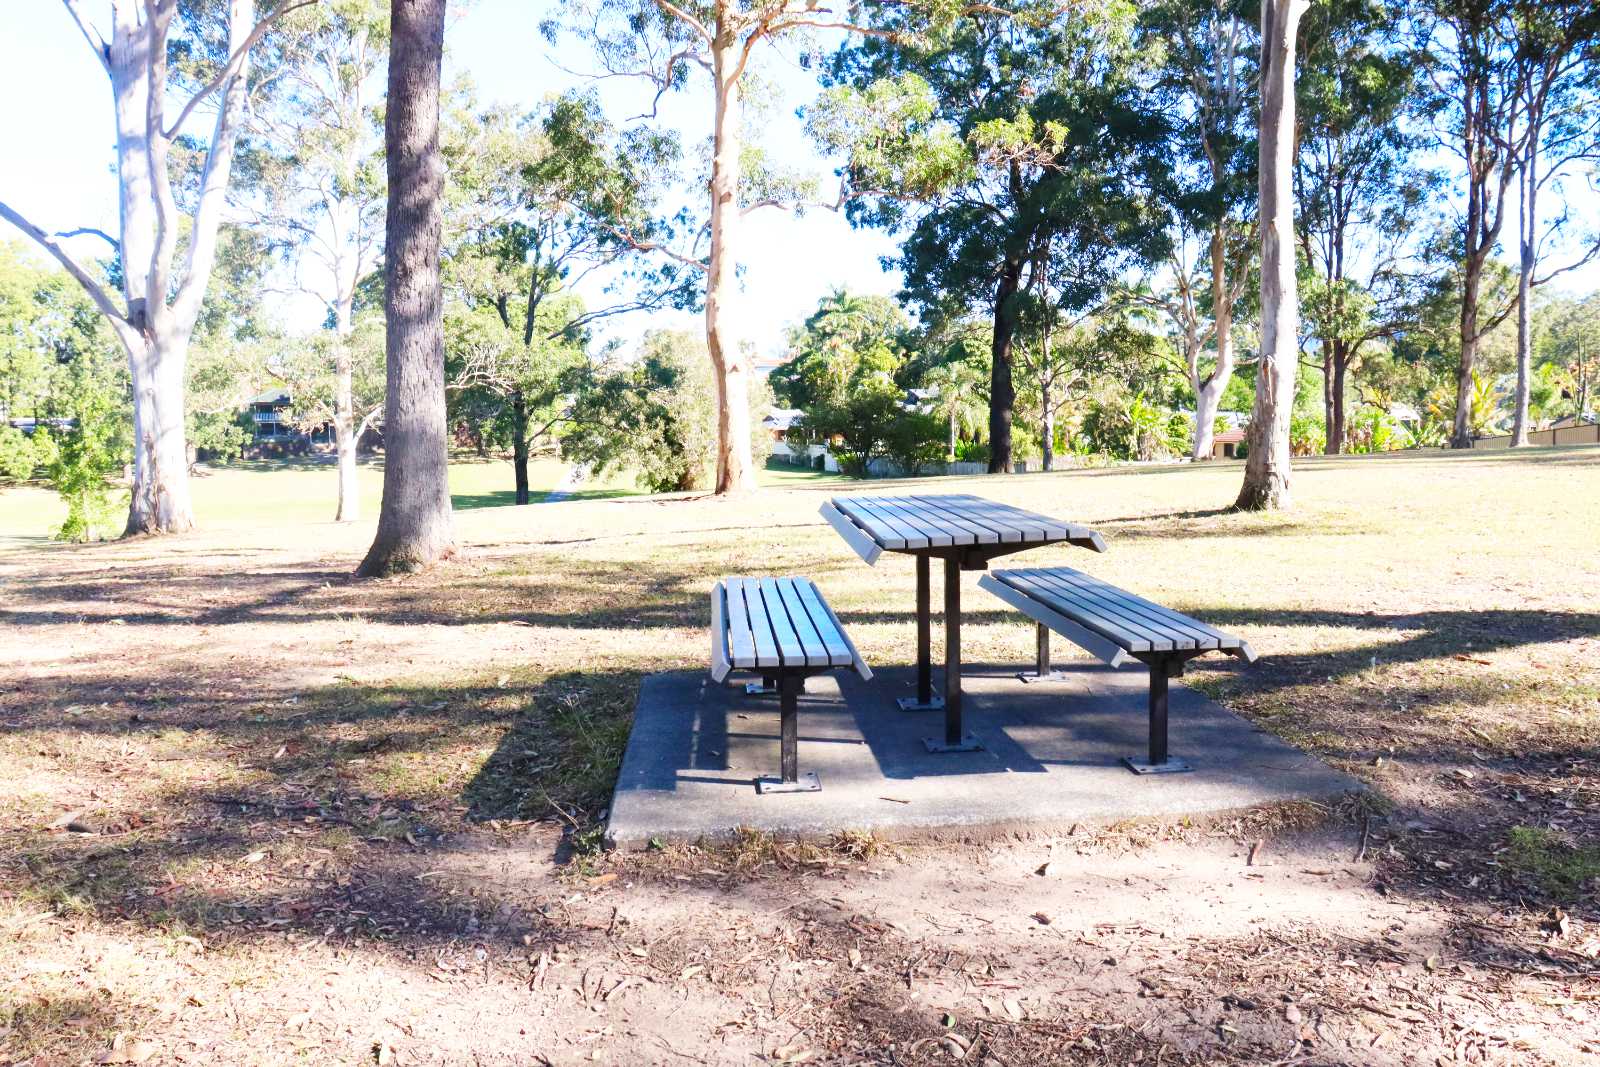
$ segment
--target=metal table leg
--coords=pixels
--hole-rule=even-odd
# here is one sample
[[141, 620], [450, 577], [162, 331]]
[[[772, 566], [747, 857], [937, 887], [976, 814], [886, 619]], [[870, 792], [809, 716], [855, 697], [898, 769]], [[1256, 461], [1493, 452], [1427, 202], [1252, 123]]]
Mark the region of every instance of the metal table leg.
[[924, 745], [930, 753], [967, 752], [983, 750], [982, 742], [974, 735], [963, 731], [962, 716], [961, 664], [961, 596], [959, 560], [952, 555], [944, 560], [945, 690], [945, 729], [943, 738], [924, 738]]
[[940, 710], [946, 703], [933, 695], [931, 664], [931, 602], [929, 557], [924, 553], [917, 553], [916, 558], [917, 591], [916, 595], [918, 667], [916, 696], [897, 699], [897, 705], [903, 711], [923, 711]]

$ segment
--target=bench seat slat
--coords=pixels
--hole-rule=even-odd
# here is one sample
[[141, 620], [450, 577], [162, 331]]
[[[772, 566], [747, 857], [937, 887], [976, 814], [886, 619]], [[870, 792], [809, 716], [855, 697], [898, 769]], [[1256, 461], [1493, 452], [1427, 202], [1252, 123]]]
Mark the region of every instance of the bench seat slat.
[[1106, 593], [1105, 588], [1092, 585], [1082, 586], [1074, 584], [1050, 569], [1027, 571], [1032, 580], [1060, 595], [1088, 605], [1105, 616], [1119, 621], [1130, 630], [1144, 634], [1152, 643], [1152, 650], [1186, 650], [1196, 648], [1195, 638], [1185, 629], [1176, 628], [1163, 621], [1152, 620]]
[[1065, 582], [1079, 588], [1096, 589], [1101, 598], [1114, 602], [1152, 622], [1189, 635], [1195, 642], [1193, 647], [1206, 650], [1219, 649], [1228, 638], [1214, 629], [1173, 609], [1151, 602], [1119, 588], [1100, 582], [1081, 572], [1065, 567], [1053, 569], [1052, 576], [1057, 582]]
[[742, 669], [758, 667], [758, 658], [743, 592], [742, 579], [730, 578], [724, 583], [727, 612], [728, 638], [732, 667]]
[[870, 681], [873, 675], [871, 670], [854, 645], [834, 611], [809, 579], [798, 578], [795, 583], [814, 620], [819, 619], [819, 614], [827, 619], [843, 648], [843, 654], [833, 662], [837, 666], [852, 666], [863, 680]]
[[1104, 612], [1095, 605], [1056, 587], [1041, 582], [1023, 572], [998, 571], [994, 574], [999, 580], [1015, 587], [1082, 625], [1100, 634], [1130, 652], [1144, 652], [1160, 650], [1166, 646], [1148, 633]]
[[804, 578], [793, 578], [796, 592], [812, 623], [817, 629], [828, 652], [830, 666], [850, 666], [854, 660], [852, 648], [836, 619], [824, 606], [824, 602], [812, 582]]
[[758, 583], [753, 579], [730, 579], [730, 598], [735, 587], [745, 602], [746, 617], [755, 651], [755, 667], [776, 667], [782, 665], [779, 652], [759, 589]]
[[803, 646], [792, 622], [775, 581], [769, 577], [757, 580], [755, 587], [759, 592], [778, 650], [782, 666], [791, 667], [808, 665]]
[[[1174, 651], [1220, 651], [1254, 662], [1256, 655], [1247, 642], [1176, 611], [1069, 567], [996, 570], [987, 578], [1028, 598], [1131, 653]], [[1017, 607], [1016, 601], [981, 580], [980, 585]], [[1048, 625], [1050, 621], [1027, 611], [1023, 612]]]
[[782, 577], [775, 582], [782, 601], [801, 643], [806, 666], [822, 667], [831, 665], [832, 661], [830, 653], [821, 635], [806, 609], [795, 587], [795, 579]]

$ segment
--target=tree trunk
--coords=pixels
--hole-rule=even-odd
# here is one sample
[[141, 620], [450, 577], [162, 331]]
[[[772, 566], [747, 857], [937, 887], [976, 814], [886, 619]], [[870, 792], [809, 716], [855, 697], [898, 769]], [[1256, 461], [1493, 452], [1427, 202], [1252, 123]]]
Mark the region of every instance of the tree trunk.
[[953, 463], [956, 458], [957, 428], [957, 412], [953, 406], [949, 411], [948, 424], [947, 462]]
[[1216, 351], [1215, 365], [1208, 376], [1201, 378], [1198, 351], [1190, 359], [1191, 384], [1196, 394], [1196, 417], [1192, 459], [1202, 461], [1213, 458], [1215, 425], [1222, 398], [1235, 368], [1235, 350], [1231, 331], [1233, 303], [1227, 261], [1227, 223], [1221, 221], [1213, 233], [1211, 247], [1213, 319]]
[[446, 0], [391, 0], [392, 49], [388, 73], [388, 104], [385, 127], [388, 179], [385, 279], [386, 348], [385, 471], [382, 503], [376, 537], [357, 573], [362, 576], [377, 576], [419, 569], [446, 555], [451, 550], [451, 505], [448, 487], [440, 270], [441, 206], [444, 167], [439, 150], [439, 91]]
[[134, 426], [134, 480], [125, 536], [184, 532], [194, 527], [189, 488], [184, 403], [184, 370], [187, 352], [187, 337], [170, 335], [149, 339], [145, 349], [131, 356]]
[[1012, 353], [1017, 315], [1016, 301], [1024, 264], [1021, 258], [1005, 260], [996, 291], [993, 314], [992, 360], [989, 423], [990, 445], [988, 473], [1010, 473], [1012, 464], [1012, 429], [1015, 399], [1012, 369]]
[[1463, 291], [1459, 330], [1461, 353], [1458, 367], [1456, 407], [1450, 445], [1455, 449], [1472, 448], [1475, 444], [1471, 416], [1474, 387], [1473, 379], [1478, 345], [1478, 309], [1482, 262], [1469, 258], [1465, 266], [1463, 277]]
[[[336, 522], [352, 522], [360, 519], [359, 489], [357, 482], [357, 434], [353, 393], [353, 359], [350, 347], [351, 342], [354, 280], [347, 287], [342, 277], [335, 279], [340, 288], [335, 308], [335, 367], [334, 428], [338, 473]], [[345, 265], [342, 257], [336, 265], [336, 274], [344, 270]]]
[[1298, 350], [1298, 315], [1294, 242], [1292, 172], [1295, 146], [1294, 61], [1298, 23], [1308, 0], [1263, 0], [1261, 10], [1262, 94], [1259, 130], [1259, 212], [1261, 239], [1261, 348], [1245, 478], [1235, 508], [1250, 510], [1287, 508], [1291, 502], [1289, 421], [1294, 398]]
[[1054, 448], [1055, 416], [1052, 393], [1049, 382], [1041, 380], [1041, 422], [1042, 470], [1051, 472], [1054, 468]]
[[1522, 169], [1522, 194], [1519, 198], [1519, 240], [1520, 248], [1518, 290], [1517, 376], [1514, 406], [1515, 412], [1511, 447], [1525, 447], [1529, 445], [1529, 402], [1531, 382], [1531, 301], [1533, 278], [1537, 263], [1536, 243], [1538, 133], [1536, 128], [1528, 133], [1525, 159]]
[[719, 1], [716, 33], [712, 48], [715, 101], [714, 144], [711, 183], [710, 245], [707, 269], [705, 318], [708, 344], [717, 389], [718, 433], [715, 491], [718, 495], [755, 490], [756, 485], [749, 419], [749, 367], [727, 315], [736, 294], [736, 237], [740, 211], [738, 196], [741, 146], [740, 38], [728, 24], [730, 14]]
[[528, 417], [526, 401], [522, 392], [519, 388], [512, 394], [512, 423], [515, 490], [515, 503], [519, 505], [530, 503]]

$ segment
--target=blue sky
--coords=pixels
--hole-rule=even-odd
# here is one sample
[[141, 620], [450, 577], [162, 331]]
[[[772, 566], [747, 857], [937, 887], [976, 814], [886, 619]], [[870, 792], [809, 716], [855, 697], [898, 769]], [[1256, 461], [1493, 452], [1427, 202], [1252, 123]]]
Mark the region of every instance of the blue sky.
[[[89, 225], [113, 231], [116, 219], [109, 92], [105, 78], [62, 6], [54, 0], [11, 1], [6, 34], [0, 37], [0, 97], [9, 103], [0, 115], [0, 195], [42, 227], [55, 231]], [[880, 258], [894, 251], [894, 241], [880, 232], [852, 230], [840, 214], [818, 209], [800, 218], [767, 209], [745, 219], [739, 330], [766, 357], [779, 352], [786, 327], [805, 317], [823, 295], [842, 285], [861, 292], [894, 293], [899, 279], [880, 268]], [[446, 76], [470, 75], [483, 101], [532, 107], [548, 94], [583, 83], [592, 66], [580, 45], [564, 46], [559, 67], [536, 27], [553, 0], [452, 0]], [[818, 174], [826, 192], [835, 188], [831, 162], [813, 152], [794, 110], [816, 95], [815, 81], [796, 61], [794, 44], [764, 48], [761, 72], [777, 87], [782, 101], [759, 123], [760, 140], [781, 164]], [[668, 99], [662, 110], [690, 146], [708, 137], [708, 96], [699, 84]], [[641, 86], [612, 80], [601, 83], [602, 100], [615, 120], [641, 112], [646, 97]], [[279, 298], [281, 304], [269, 310], [289, 329], [310, 330], [319, 324], [323, 313], [314, 302]], [[610, 327], [628, 337], [654, 325], [700, 329], [699, 316], [665, 311], [652, 317], [633, 316]], [[1586, 293], [1600, 285], [1599, 261], [1562, 277], [1559, 288]], [[1586, 189], [1572, 214], [1593, 223], [1600, 215], [1595, 196]], [[103, 252], [90, 237], [79, 249], [86, 258]], [[12, 235], [0, 222], [0, 240]], [[91, 12], [107, 6], [90, 2]]]

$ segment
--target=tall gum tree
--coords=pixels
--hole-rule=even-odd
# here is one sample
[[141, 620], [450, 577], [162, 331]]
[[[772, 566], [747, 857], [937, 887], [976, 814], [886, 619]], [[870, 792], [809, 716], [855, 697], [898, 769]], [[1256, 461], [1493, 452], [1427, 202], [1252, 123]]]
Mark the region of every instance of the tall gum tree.
[[453, 549], [452, 511], [448, 483], [441, 270], [444, 165], [440, 148], [440, 93], [446, 0], [392, 0], [385, 142], [388, 187], [385, 250], [386, 389], [384, 427], [385, 466], [382, 502], [375, 539], [355, 573], [366, 578], [419, 570], [448, 555]]
[[[0, 200], [0, 214], [41, 245], [84, 287], [127, 353], [132, 382], [134, 434], [133, 483], [126, 535], [176, 533], [193, 527], [185, 433], [185, 374], [189, 344], [216, 258], [218, 228], [223, 219], [236, 152], [249, 108], [251, 53], [281, 17], [316, 0], [258, 6], [253, 0], [220, 0], [186, 5], [176, 0], [111, 0], [108, 24], [93, 21], [80, 0], [62, 2], [105, 73], [113, 98], [120, 227], [116, 237], [89, 228], [48, 232]], [[111, 245], [121, 278], [119, 295], [64, 242], [82, 233], [101, 237]], [[187, 172], [189, 129], [211, 119], [197, 175]]]
[[252, 132], [264, 178], [257, 222], [284, 241], [298, 286], [324, 304], [333, 343], [310, 346], [328, 362], [328, 372], [300, 365], [331, 384], [331, 408], [326, 412], [333, 429], [337, 461], [336, 522], [360, 519], [360, 495], [357, 483], [357, 446], [364, 432], [382, 413], [381, 397], [358, 396], [355, 309], [358, 286], [380, 261], [384, 191], [379, 77], [388, 49], [388, 10], [383, 0], [338, 0], [296, 13], [284, 21], [275, 102], [252, 115]]
[[1261, 346], [1245, 476], [1235, 507], [1242, 510], [1286, 509], [1291, 503], [1291, 457], [1289, 428], [1299, 354], [1299, 323], [1296, 279], [1293, 174], [1295, 155], [1295, 60], [1299, 21], [1309, 5], [1308, 0], [1261, 0], [1261, 59], [1262, 79], [1259, 130], [1259, 227], [1261, 238]]
[[1525, 128], [1520, 143], [1518, 216], [1517, 379], [1513, 402], [1513, 448], [1529, 445], [1529, 406], [1533, 356], [1533, 291], [1560, 275], [1583, 266], [1600, 253], [1600, 227], [1591, 219], [1584, 220], [1592, 231], [1581, 236], [1587, 247], [1560, 266], [1540, 272], [1544, 247], [1573, 227], [1566, 210], [1550, 220], [1541, 219], [1540, 194], [1585, 163], [1592, 169], [1600, 156], [1600, 9], [1590, 0], [1543, 0], [1518, 4], [1515, 18], [1517, 82]]
[[1213, 456], [1215, 426], [1223, 395], [1239, 363], [1234, 336], [1235, 314], [1248, 286], [1256, 236], [1253, 206], [1256, 165], [1251, 119], [1259, 72], [1252, 60], [1250, 6], [1237, 0], [1171, 0], [1150, 6], [1144, 13], [1144, 31], [1151, 45], [1165, 50], [1156, 87], [1171, 118], [1172, 140], [1165, 156], [1171, 162], [1167, 191], [1175, 211], [1178, 232], [1167, 267], [1171, 284], [1151, 303], [1169, 317], [1195, 398], [1196, 415], [1191, 457], [1201, 461]]
[[[745, 86], [758, 48], [777, 39], [821, 31], [882, 37], [943, 32], [963, 17], [977, 13], [1005, 13], [1005, 9], [989, 2], [965, 3], [960, 0], [865, 0], [849, 3], [808, 0], [583, 0], [563, 6], [562, 14], [545, 24], [545, 32], [554, 40], [565, 30], [589, 41], [608, 76], [641, 77], [654, 87], [656, 104], [666, 93], [686, 88], [691, 72], [704, 73], [709, 79], [711, 139], [706, 253], [682, 260], [704, 274], [705, 331], [717, 397], [716, 494], [742, 493], [757, 487], [749, 421], [751, 356], [739, 342], [730, 313], [738, 300], [737, 279], [741, 218], [751, 211], [768, 206], [795, 206], [804, 195], [803, 185], [754, 181], [746, 173]], [[888, 30], [875, 22], [874, 12], [892, 9], [900, 29]], [[639, 240], [640, 247], [662, 250], [658, 242]]]

